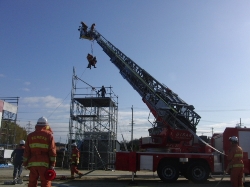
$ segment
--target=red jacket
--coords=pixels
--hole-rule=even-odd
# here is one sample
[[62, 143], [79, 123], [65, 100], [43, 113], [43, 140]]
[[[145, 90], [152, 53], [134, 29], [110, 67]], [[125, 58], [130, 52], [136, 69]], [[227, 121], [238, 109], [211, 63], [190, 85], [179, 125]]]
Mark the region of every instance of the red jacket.
[[70, 157], [71, 163], [72, 164], [76, 164], [76, 166], [79, 162], [79, 159], [80, 155], [79, 150], [77, 148], [73, 148], [75, 149], [72, 149], [71, 158]]
[[229, 168], [240, 167], [244, 167], [243, 162], [243, 151], [241, 147], [236, 144], [232, 144], [232, 145], [229, 151], [227, 160], [229, 161]]
[[23, 165], [28, 167], [39, 166], [43, 166], [48, 168], [51, 166], [55, 167], [56, 161], [56, 148], [52, 132], [49, 126], [36, 126], [36, 130], [28, 135], [27, 140], [25, 145]]

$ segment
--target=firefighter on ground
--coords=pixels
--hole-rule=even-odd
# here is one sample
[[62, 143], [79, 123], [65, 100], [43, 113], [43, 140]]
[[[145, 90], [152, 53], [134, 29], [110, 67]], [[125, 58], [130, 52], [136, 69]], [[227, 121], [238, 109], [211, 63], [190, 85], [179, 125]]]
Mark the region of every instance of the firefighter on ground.
[[243, 187], [243, 181], [242, 181], [244, 169], [243, 158], [243, 152], [242, 148], [238, 145], [238, 138], [235, 136], [233, 136], [229, 138], [230, 144], [231, 142], [231, 147], [230, 147], [227, 160], [228, 160], [228, 164], [227, 171], [230, 175], [230, 179], [231, 181], [232, 187]]
[[20, 177], [21, 177], [23, 164], [23, 155], [25, 147], [24, 144], [25, 146], [25, 142], [26, 141], [22, 140], [19, 142], [19, 146], [12, 152], [11, 157], [12, 159], [13, 157], [13, 163], [14, 167], [13, 174], [13, 179], [15, 183]]
[[96, 57], [94, 57], [90, 54], [88, 53], [87, 57], [88, 63], [89, 61], [87, 68], [90, 68], [91, 70], [91, 66], [94, 66], [95, 69], [97, 67], [95, 66], [97, 62]]
[[23, 164], [26, 168], [30, 170], [29, 177], [29, 182], [28, 187], [37, 187], [38, 179], [40, 178], [41, 183], [41, 187], [51, 187], [51, 181], [47, 180], [46, 181], [45, 174], [46, 170], [49, 169], [55, 170], [54, 169], [56, 162], [56, 148], [52, 130], [51, 129], [46, 118], [44, 117], [40, 117], [42, 118], [39, 118], [35, 127], [35, 131], [29, 134], [26, 141], [24, 153]]
[[78, 148], [77, 150], [77, 145], [78, 144], [74, 143], [71, 145], [72, 153], [71, 151], [71, 156], [69, 160], [70, 162], [71, 178], [74, 179], [75, 177], [74, 175], [75, 173], [78, 174], [79, 178], [83, 176], [83, 175], [77, 168], [77, 166], [79, 163], [80, 154]]

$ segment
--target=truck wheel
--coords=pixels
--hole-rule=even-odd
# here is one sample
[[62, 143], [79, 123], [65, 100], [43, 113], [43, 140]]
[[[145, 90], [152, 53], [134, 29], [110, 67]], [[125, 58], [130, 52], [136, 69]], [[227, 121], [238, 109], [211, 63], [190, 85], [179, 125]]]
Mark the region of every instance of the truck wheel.
[[165, 182], [173, 182], [177, 180], [179, 176], [179, 171], [178, 164], [174, 162], [172, 163], [168, 162], [164, 162], [159, 164], [157, 169], [157, 173], [160, 179]]
[[189, 179], [195, 183], [201, 183], [205, 182], [208, 178], [209, 174], [209, 170], [207, 164], [200, 162], [195, 162], [191, 164], [188, 169], [187, 176], [188, 174], [188, 179]]

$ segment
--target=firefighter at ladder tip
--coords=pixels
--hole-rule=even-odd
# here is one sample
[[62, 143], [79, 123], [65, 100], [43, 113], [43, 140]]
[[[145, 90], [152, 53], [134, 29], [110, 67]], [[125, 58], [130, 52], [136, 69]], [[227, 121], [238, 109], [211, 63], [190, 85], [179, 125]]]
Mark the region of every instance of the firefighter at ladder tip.
[[[84, 36], [89, 37], [89, 34], [87, 28], [88, 30], [88, 27], [85, 23], [81, 21], [82, 22], [80, 22], [82, 26], [81, 25], [80, 32], [80, 39], [81, 37], [81, 36], [86, 35]], [[91, 26], [90, 31], [93, 32], [95, 28], [95, 24], [94, 22]]]
[[242, 148], [238, 145], [238, 138], [235, 136], [233, 136], [229, 138], [230, 144], [231, 142], [231, 147], [230, 147], [227, 160], [229, 162], [227, 167], [226, 172], [230, 174], [230, 178], [232, 186], [233, 187], [243, 187], [243, 181], [242, 181], [244, 169], [243, 158], [243, 152]]
[[[88, 29], [87, 31], [88, 27], [85, 23], [81, 21], [82, 22], [80, 22], [82, 26], [81, 25], [80, 34], [80, 39], [83, 36], [89, 37], [91, 38], [89, 34], [89, 32], [93, 32], [95, 28], [95, 23], [92, 24], [90, 29], [88, 33]], [[93, 67], [96, 68], [97, 58], [92, 55], [88, 53], [87, 57], [88, 63], [88, 64], [87, 68], [91, 69], [91, 66], [95, 66]]]
[[80, 179], [83, 175], [77, 168], [77, 166], [79, 163], [80, 154], [76, 143], [72, 143], [74, 144], [71, 144], [72, 151], [71, 153], [71, 157], [69, 161], [70, 165], [71, 175], [71, 179], [74, 179], [75, 178], [74, 173], [78, 174], [78, 175]]
[[28, 187], [37, 187], [39, 177], [41, 182], [41, 187], [51, 187], [51, 180], [54, 180], [51, 176], [55, 177], [55, 173], [54, 169], [56, 162], [56, 148], [52, 130], [51, 129], [46, 118], [44, 117], [39, 118], [35, 127], [35, 131], [29, 134], [26, 141], [23, 159], [23, 165], [26, 169], [30, 170], [29, 177], [29, 182]]

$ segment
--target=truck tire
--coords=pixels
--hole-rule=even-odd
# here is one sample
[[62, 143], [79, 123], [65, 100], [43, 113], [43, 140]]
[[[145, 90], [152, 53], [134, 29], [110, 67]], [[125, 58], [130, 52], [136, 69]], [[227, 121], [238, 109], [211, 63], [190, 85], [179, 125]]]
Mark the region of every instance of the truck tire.
[[170, 162], [164, 161], [166, 162], [159, 163], [157, 170], [157, 173], [160, 179], [165, 182], [174, 182], [178, 179], [179, 175], [179, 171], [178, 164], [174, 162]]
[[210, 172], [208, 167], [207, 164], [206, 164], [202, 162], [195, 162], [191, 164], [188, 168], [188, 173], [187, 171], [188, 179], [190, 179], [192, 182], [197, 183], [202, 183], [206, 181], [208, 179], [209, 175]]

